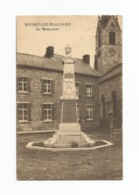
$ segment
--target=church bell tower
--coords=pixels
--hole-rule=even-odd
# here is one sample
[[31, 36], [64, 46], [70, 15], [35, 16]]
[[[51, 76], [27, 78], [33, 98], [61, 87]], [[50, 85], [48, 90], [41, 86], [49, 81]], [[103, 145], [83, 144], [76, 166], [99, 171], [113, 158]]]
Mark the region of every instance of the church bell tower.
[[121, 63], [122, 61], [122, 32], [119, 25], [117, 16], [111, 16], [103, 15], [100, 17], [98, 17], [98, 21], [96, 33], [96, 45], [95, 56], [94, 69], [101, 73], [105, 73], [106, 72], [113, 67]]

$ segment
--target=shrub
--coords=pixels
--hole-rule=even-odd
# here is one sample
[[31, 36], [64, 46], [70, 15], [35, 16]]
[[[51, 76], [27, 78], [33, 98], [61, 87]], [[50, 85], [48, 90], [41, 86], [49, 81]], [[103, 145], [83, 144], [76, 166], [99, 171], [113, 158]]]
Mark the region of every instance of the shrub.
[[71, 148], [77, 148], [78, 147], [78, 143], [76, 142], [72, 142], [71, 144]]

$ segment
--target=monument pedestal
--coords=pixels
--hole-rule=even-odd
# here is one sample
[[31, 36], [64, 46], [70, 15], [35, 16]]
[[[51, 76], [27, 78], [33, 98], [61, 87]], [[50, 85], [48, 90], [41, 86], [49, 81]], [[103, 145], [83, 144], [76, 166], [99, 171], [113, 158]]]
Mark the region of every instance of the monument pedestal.
[[[69, 147], [67, 148], [74, 147], [90, 147], [94, 145], [95, 143], [95, 141], [94, 141], [88, 137], [85, 133], [81, 132], [80, 127], [80, 125], [71, 124], [67, 124], [67, 125], [62, 126], [62, 129], [59, 129], [53, 136], [53, 137], [44, 142], [44, 146], [48, 147], [59, 148], [64, 148]], [[77, 126], [78, 130], [74, 130], [76, 129], [69, 128], [70, 125], [72, 127]], [[64, 127], [66, 128], [63, 129], [63, 127]]]

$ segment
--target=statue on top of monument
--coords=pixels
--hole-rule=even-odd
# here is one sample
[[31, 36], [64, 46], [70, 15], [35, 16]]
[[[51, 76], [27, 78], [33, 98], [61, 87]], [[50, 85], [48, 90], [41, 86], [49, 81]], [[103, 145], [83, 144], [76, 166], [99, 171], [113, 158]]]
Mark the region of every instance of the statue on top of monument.
[[71, 53], [72, 49], [70, 45], [68, 43], [65, 47], [65, 54], [66, 56], [70, 56], [71, 58]]
[[62, 60], [62, 64], [66, 63], [65, 62], [65, 60], [72, 60], [72, 62], [70, 64], [74, 63], [73, 64], [75, 63], [75, 59], [73, 58], [71, 53], [72, 49], [70, 45], [68, 43], [65, 47], [65, 56]]

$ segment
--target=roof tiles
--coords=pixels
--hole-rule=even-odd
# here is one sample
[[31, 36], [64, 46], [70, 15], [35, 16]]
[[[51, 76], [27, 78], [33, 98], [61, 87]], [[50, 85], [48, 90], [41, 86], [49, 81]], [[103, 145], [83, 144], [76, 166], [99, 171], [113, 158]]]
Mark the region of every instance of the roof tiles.
[[[46, 58], [47, 57], [42, 57], [28, 54], [18, 53], [17, 54], [16, 59], [17, 65], [22, 65], [30, 67], [35, 68], [35, 67], [40, 68], [52, 70], [59, 71], [63, 71], [63, 67], [62, 60], [64, 56], [59, 55], [55, 54], [54, 57]], [[99, 73], [81, 59], [74, 59], [76, 60], [75, 65], [75, 73], [83, 74], [88, 75], [96, 76], [100, 76], [100, 73]]]

